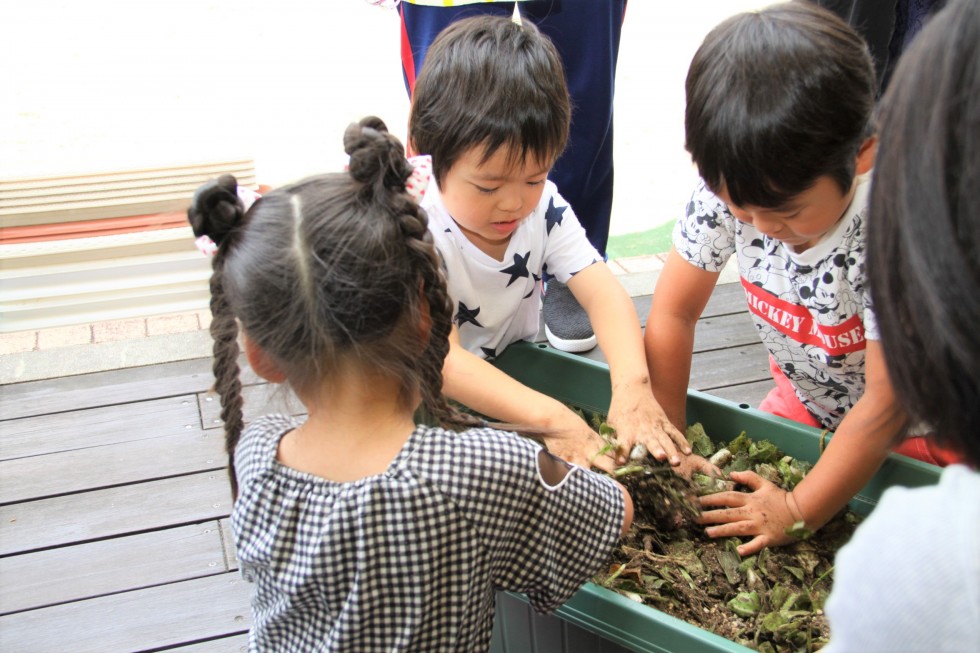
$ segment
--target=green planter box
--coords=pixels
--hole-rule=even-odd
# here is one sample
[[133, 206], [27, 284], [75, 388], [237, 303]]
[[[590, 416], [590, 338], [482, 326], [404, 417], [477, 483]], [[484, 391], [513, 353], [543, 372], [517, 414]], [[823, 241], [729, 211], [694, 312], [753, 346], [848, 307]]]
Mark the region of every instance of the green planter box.
[[[503, 593], [499, 594], [491, 652], [496, 653], [618, 653], [631, 651], [643, 653], [680, 653], [749, 652], [747, 648], [589, 582], [554, 614], [545, 616], [534, 613], [520, 594]], [[608, 366], [594, 361], [561, 352], [540, 344], [520, 343], [509, 348], [495, 363], [501, 369], [530, 387], [570, 404], [598, 412], [608, 412], [611, 393]], [[819, 430], [761, 412], [749, 407], [692, 390], [688, 392], [687, 415], [691, 423], [700, 421], [708, 434], [721, 440], [730, 440], [745, 430], [753, 439], [769, 439], [787, 454], [810, 463], [818, 458], [821, 446]], [[850, 503], [851, 510], [863, 515], [869, 513], [887, 486], [898, 485], [913, 487], [937, 483], [939, 468], [892, 453], [872, 480]]]

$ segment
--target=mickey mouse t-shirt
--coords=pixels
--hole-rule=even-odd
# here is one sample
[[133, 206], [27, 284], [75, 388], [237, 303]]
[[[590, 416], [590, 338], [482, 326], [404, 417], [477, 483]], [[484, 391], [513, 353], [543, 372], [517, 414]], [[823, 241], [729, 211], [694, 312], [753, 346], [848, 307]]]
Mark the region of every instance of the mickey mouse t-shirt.
[[720, 271], [732, 255], [736, 254], [741, 284], [757, 330], [774, 361], [792, 384], [800, 401], [824, 427], [833, 431], [865, 391], [865, 341], [880, 339], [870, 301], [865, 272], [865, 231], [870, 175], [859, 176], [855, 195], [841, 220], [815, 245], [800, 253], [735, 218], [724, 203], [700, 181], [688, 205], [686, 217], [678, 221], [673, 233], [673, 246], [685, 260], [706, 271]]

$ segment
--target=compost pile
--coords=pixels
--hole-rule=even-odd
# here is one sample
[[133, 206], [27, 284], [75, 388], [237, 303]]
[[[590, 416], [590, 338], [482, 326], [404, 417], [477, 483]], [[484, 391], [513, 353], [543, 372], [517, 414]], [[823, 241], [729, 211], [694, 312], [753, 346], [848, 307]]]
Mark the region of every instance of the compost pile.
[[[709, 539], [694, 521], [697, 512], [695, 496], [734, 488], [734, 482], [694, 474], [691, 481], [678, 477], [670, 468], [642, 451], [614, 474], [630, 491], [636, 507], [633, 526], [615, 554], [608, 572], [597, 577], [594, 582], [699, 627], [753, 649], [770, 652], [819, 650], [828, 641], [829, 629], [822, 608], [830, 589], [835, 552], [851, 537], [859, 517], [845, 510], [816, 533], [808, 533], [800, 523], [794, 526], [799, 542], [743, 558], [737, 552], [738, 538]], [[804, 477], [811, 465], [782, 454], [769, 440], [753, 441], [743, 433], [730, 442], [714, 444], [697, 423], [686, 434], [695, 452], [709, 459], [727, 473], [750, 469], [789, 491]]]

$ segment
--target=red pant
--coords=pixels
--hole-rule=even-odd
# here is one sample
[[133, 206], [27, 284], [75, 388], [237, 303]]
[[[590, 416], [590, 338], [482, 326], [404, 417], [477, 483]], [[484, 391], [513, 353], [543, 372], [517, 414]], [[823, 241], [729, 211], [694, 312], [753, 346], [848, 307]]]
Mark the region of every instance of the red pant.
[[[770, 356], [770, 369], [775, 385], [759, 406], [760, 410], [805, 424], [820, 428], [821, 424], [805, 407], [798, 399], [790, 381], [781, 371]], [[902, 443], [893, 449], [896, 453], [942, 467], [964, 460], [962, 456], [939, 446], [934, 439], [927, 435], [906, 438]]]

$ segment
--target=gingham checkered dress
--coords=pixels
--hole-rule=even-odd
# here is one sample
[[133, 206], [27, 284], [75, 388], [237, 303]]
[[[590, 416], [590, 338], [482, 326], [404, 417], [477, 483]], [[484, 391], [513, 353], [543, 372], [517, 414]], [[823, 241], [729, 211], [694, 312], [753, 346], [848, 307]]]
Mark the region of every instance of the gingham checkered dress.
[[253, 583], [251, 651], [480, 651], [489, 648], [496, 589], [526, 592], [534, 608], [545, 613], [558, 607], [606, 563], [618, 540], [625, 511], [620, 490], [611, 480], [575, 466], [557, 486], [549, 488], [538, 473], [538, 445], [528, 440], [492, 429], [474, 429], [460, 434], [420, 425], [384, 473], [350, 483], [333, 482], [283, 466], [274, 459], [280, 438], [300, 422], [277, 414], [256, 420], [245, 432], [234, 456], [241, 489], [231, 519], [243, 576]]

